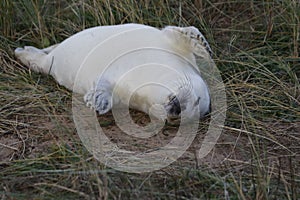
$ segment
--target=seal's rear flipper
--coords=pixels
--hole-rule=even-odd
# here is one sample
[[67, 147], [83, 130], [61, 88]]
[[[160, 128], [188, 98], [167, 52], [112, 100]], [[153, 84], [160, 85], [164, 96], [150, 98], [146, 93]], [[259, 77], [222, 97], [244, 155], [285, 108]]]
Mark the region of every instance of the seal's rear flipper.
[[43, 52], [47, 54], [48, 54], [58, 46], [60, 44], [56, 44], [54, 45], [53, 45], [49, 47], [42, 49]]
[[166, 33], [169, 36], [167, 37], [173, 39], [177, 46], [178, 44], [179, 48], [183, 47], [188, 49], [198, 56], [203, 57], [207, 57], [207, 55], [211, 58], [213, 54], [209, 44], [201, 32], [196, 28], [194, 26], [186, 27], [166, 26], [162, 31]]
[[23, 48], [16, 48], [14, 52], [16, 57], [25, 65], [29, 68], [37, 72], [48, 73], [49, 71], [50, 64], [49, 57], [47, 57], [47, 55], [44, 51], [34, 47], [30, 46], [26, 46]]

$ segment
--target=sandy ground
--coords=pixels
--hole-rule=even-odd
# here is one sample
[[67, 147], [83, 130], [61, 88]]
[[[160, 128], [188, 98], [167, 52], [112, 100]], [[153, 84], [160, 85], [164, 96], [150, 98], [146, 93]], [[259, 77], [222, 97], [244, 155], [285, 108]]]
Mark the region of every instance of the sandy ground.
[[[82, 144], [77, 134], [71, 115], [63, 112], [54, 119], [46, 116], [36, 117], [26, 117], [17, 121], [14, 126], [7, 127], [5, 132], [0, 135], [0, 159], [2, 163], [8, 162], [21, 159], [33, 159], [50, 154], [58, 145], [67, 145], [71, 148], [76, 144]], [[180, 165], [215, 168], [221, 168], [230, 166], [234, 170], [244, 169], [244, 165], [251, 165], [251, 135], [240, 132], [229, 128], [225, 128], [217, 143], [209, 154], [201, 160], [197, 159], [197, 151], [200, 147], [205, 136], [210, 119], [207, 118], [200, 122], [199, 132], [188, 150], [179, 159], [176, 163]], [[140, 152], [161, 147], [167, 144], [176, 134], [178, 127], [167, 125], [156, 135], [147, 139], [142, 139], [130, 136], [121, 131], [115, 123], [112, 114], [109, 113], [103, 116], [98, 116], [98, 119], [105, 133], [113, 143], [117, 144], [119, 148], [127, 150]], [[281, 135], [287, 136], [286, 132], [289, 132], [289, 137], [293, 137], [298, 138], [297, 135], [300, 131], [300, 123], [288, 124], [278, 124], [270, 122], [270, 126], [278, 132], [274, 132], [270, 128], [270, 134], [273, 134], [273, 141], [267, 140], [260, 141], [265, 144], [265, 151], [266, 157], [265, 162], [269, 162], [268, 166], [279, 169], [279, 167], [288, 168], [290, 165], [290, 153], [283, 147], [286, 142], [289, 142], [285, 145], [299, 152], [298, 142], [296, 138], [292, 144], [290, 138], [282, 138]], [[149, 123], [149, 119], [145, 114], [135, 111], [130, 111], [134, 120], [138, 125], [143, 126]], [[300, 161], [299, 154], [293, 160]], [[300, 172], [297, 167], [294, 172]], [[295, 162], [295, 166], [298, 166]]]

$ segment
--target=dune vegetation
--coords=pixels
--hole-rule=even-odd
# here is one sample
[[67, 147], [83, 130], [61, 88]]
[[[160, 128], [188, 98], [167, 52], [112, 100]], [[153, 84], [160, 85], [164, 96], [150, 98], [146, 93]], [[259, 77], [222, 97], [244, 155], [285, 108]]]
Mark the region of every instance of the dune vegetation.
[[[0, 9], [0, 199], [244, 199], [300, 199], [300, 46], [300, 4], [298, 0], [231, 1], [171, 0], [140, 1], [136, 0], [69, 0], [1, 0]], [[183, 156], [168, 167], [150, 173], [136, 174], [121, 172], [110, 168], [97, 161], [84, 147], [77, 134], [72, 118], [72, 93], [56, 83], [53, 78], [30, 71], [15, 58], [13, 52], [15, 48], [30, 45], [42, 48], [62, 41], [73, 34], [90, 27], [102, 25], [111, 25], [124, 23], [140, 23], [162, 28], [167, 25], [186, 26], [195, 26], [204, 34], [213, 49], [215, 62], [221, 74], [226, 90], [228, 108], [224, 130], [212, 152], [202, 160], [196, 159], [194, 153], [199, 146], [201, 135], [209, 123], [209, 118], [200, 122], [199, 136]], [[99, 121], [113, 141], [125, 148], [130, 149], [142, 144], [135, 144], [116, 127], [112, 113], [99, 117]], [[157, 137], [160, 142], [168, 141], [176, 127], [169, 125], [165, 129], [171, 133]], [[132, 116], [139, 122], [147, 120], [144, 114], [133, 111]]]

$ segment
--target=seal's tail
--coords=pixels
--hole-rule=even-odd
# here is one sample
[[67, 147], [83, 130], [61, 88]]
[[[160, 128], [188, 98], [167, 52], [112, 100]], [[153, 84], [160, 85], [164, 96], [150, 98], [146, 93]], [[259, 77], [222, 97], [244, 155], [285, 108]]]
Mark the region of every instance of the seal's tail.
[[14, 52], [16, 57], [25, 65], [29, 68], [37, 72], [46, 73], [48, 73], [49, 69], [49, 64], [48, 60], [49, 60], [47, 56], [47, 52], [42, 49], [43, 50], [30, 46], [26, 46], [23, 48], [16, 48]]

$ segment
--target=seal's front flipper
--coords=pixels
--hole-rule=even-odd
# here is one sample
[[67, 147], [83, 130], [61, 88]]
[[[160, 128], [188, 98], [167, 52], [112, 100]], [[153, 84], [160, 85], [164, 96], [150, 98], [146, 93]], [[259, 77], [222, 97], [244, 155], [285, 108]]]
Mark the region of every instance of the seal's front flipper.
[[85, 101], [87, 106], [91, 108], [96, 110], [99, 114], [104, 114], [111, 110], [113, 104], [112, 103], [112, 89], [111, 84], [107, 81], [99, 81], [95, 88], [94, 88], [87, 93], [86, 93], [84, 97], [84, 101]]
[[169, 38], [173, 39], [177, 44], [183, 47], [187, 48], [195, 54], [201, 57], [207, 57], [207, 55], [212, 58], [212, 51], [209, 44], [201, 32], [196, 28], [194, 26], [186, 27], [166, 26], [162, 31], [166, 33], [167, 34]]

